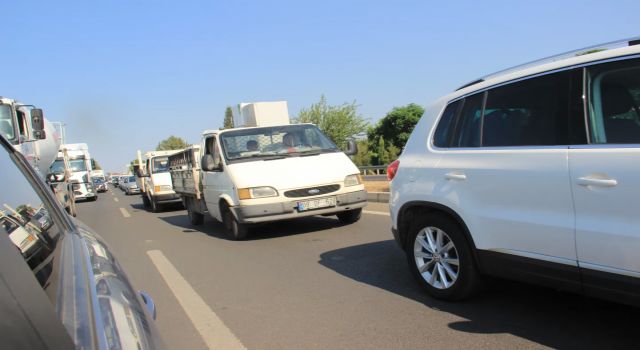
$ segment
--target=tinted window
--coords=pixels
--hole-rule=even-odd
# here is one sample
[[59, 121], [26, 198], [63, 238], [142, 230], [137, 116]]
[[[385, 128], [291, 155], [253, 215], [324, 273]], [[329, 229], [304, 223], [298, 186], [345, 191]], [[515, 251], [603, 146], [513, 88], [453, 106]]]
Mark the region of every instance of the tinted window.
[[567, 127], [569, 110], [570, 72], [562, 72], [529, 79], [493, 89], [488, 92], [484, 113], [482, 140], [482, 145], [487, 147], [504, 146], [559, 145], [567, 144]]
[[448, 105], [445, 109], [441, 117], [435, 132], [434, 135], [434, 146], [445, 148], [450, 146], [453, 133], [455, 125], [455, 116], [461, 103], [461, 99]]
[[591, 135], [591, 142], [596, 143], [622, 144], [626, 143], [636, 144], [640, 142], [640, 61], [633, 60], [626, 62], [619, 62], [599, 65], [589, 69], [589, 115]]
[[457, 123], [458, 125], [456, 135], [454, 142], [454, 147], [478, 147], [480, 144], [481, 116], [484, 93], [478, 93], [464, 99], [462, 108], [459, 119]]

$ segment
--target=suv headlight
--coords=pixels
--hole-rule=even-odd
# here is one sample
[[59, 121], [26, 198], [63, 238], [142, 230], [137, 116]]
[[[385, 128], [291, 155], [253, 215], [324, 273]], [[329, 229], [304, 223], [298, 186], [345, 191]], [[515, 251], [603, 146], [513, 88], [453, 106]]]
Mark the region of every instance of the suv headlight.
[[240, 200], [249, 199], [264, 198], [269, 197], [273, 197], [278, 196], [277, 190], [272, 187], [264, 186], [263, 187], [245, 188], [238, 189], [238, 195]]
[[359, 174], [352, 174], [354, 175], [349, 175], [345, 177], [344, 184], [345, 182], [345, 187], [358, 185], [362, 183], [361, 179]]

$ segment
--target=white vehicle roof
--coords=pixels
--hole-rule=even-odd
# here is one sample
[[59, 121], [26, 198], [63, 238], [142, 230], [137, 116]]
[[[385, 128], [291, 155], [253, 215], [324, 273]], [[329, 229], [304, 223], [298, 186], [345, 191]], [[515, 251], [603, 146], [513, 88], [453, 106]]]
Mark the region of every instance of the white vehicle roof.
[[149, 151], [145, 153], [145, 158], [149, 159], [150, 158], [161, 156], [166, 156], [174, 154], [183, 150], [184, 149], [178, 149], [180, 150], [176, 150], [156, 151]]
[[628, 39], [597, 45], [552, 56], [507, 69], [491, 74], [465, 85], [457, 90], [441, 98], [447, 101], [496, 85], [513, 80], [546, 72], [580, 65], [595, 61], [601, 61], [618, 57], [640, 54], [640, 37]]
[[224, 129], [212, 129], [206, 130], [202, 133], [203, 137], [205, 137], [211, 135], [215, 135], [223, 133], [228, 132], [239, 130], [244, 130], [255, 129], [275, 127], [287, 127], [289, 126], [294, 127], [298, 125], [316, 125], [312, 123], [298, 123], [296, 124], [291, 124], [275, 125], [267, 126], [247, 127], [243, 127]]

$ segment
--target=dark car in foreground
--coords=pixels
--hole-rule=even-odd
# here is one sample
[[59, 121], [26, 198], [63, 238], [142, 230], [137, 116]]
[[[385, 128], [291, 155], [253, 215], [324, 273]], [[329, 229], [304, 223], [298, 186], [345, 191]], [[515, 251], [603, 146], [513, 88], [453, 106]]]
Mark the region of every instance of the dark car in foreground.
[[[26, 262], [20, 247], [10, 237], [11, 232], [6, 232], [7, 225], [0, 225], [0, 306], [3, 322], [0, 322], [0, 337], [4, 349], [152, 349], [165, 348], [154, 326], [155, 306], [149, 296], [134, 289], [122, 269], [100, 236], [65, 212], [43, 180], [27, 162], [4, 138], [0, 137], [0, 207], [14, 208], [16, 212], [46, 212], [47, 222], [16, 220], [16, 225], [37, 229], [49, 241], [45, 249], [40, 249]], [[19, 226], [11, 231], [21, 230]]]

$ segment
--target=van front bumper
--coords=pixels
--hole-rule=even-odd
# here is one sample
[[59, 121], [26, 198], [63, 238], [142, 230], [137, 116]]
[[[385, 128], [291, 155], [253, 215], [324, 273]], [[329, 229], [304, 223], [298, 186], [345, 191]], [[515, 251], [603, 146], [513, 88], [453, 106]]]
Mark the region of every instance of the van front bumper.
[[312, 198], [306, 198], [294, 201], [256, 205], [238, 206], [230, 208], [233, 212], [239, 223], [257, 223], [284, 220], [308, 216], [337, 214], [344, 211], [361, 208], [367, 206], [367, 194], [365, 190], [335, 195], [337, 205], [330, 207], [301, 211], [298, 210], [298, 202], [303, 201], [331, 197], [332, 196], [324, 196]]

